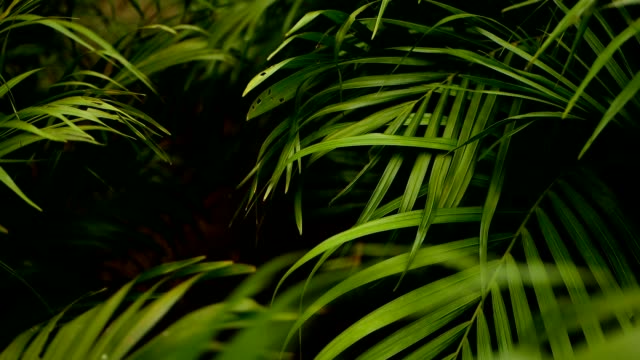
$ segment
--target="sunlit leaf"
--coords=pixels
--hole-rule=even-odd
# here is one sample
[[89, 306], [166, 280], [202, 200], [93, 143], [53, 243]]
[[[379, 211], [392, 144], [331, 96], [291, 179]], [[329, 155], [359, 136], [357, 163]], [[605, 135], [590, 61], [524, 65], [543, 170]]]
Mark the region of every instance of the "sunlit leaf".
[[4, 183], [10, 189], [26, 202], [37, 210], [41, 211], [43, 210], [39, 207], [23, 193], [6, 171], [0, 166], [0, 182]]
[[598, 124], [592, 135], [587, 141], [580, 153], [578, 157], [580, 159], [591, 146], [595, 140], [609, 123], [623, 108], [627, 103], [630, 100], [640, 92], [640, 70], [611, 103], [609, 107]]
[[598, 72], [610, 61], [614, 53], [629, 39], [640, 31], [640, 19], [638, 19], [613, 39], [596, 59], [589, 69], [588, 73], [584, 78], [573, 96], [568, 103], [564, 112], [564, 117], [568, 114], [581, 96], [592, 79], [597, 76]]
[[[318, 355], [317, 359], [333, 359], [348, 347], [374, 331], [390, 324], [416, 311], [428, 311], [462, 296], [479, 293], [479, 268], [474, 268], [439, 280], [412, 291], [380, 307], [359, 320], [331, 341]], [[416, 358], [429, 358], [417, 356], [439, 350], [438, 341], [433, 341], [428, 349], [417, 350], [412, 356]], [[453, 341], [455, 337], [447, 341]]]
[[[493, 217], [497, 208], [501, 193], [504, 180], [506, 161], [509, 150], [510, 138], [506, 138], [500, 145], [500, 148], [496, 159], [483, 209], [483, 215], [480, 224], [480, 240], [479, 255], [481, 266], [484, 266], [487, 260], [489, 231]], [[520, 112], [522, 102], [516, 99], [512, 104], [509, 115], [514, 116]], [[510, 123], [505, 128], [505, 133], [512, 131], [514, 127], [515, 123]], [[486, 276], [483, 275], [483, 286], [486, 286]]]
[[571, 26], [578, 22], [581, 16], [595, 5], [596, 1], [594, 0], [581, 0], [572, 7], [558, 23], [554, 29], [537, 51], [530, 63], [535, 60], [559, 37]]
[[477, 295], [470, 295], [455, 300], [439, 309], [403, 328], [381, 341], [357, 358], [359, 360], [369, 359], [370, 360], [387, 359], [401, 351], [418, 342], [447, 325], [455, 319], [479, 298]]
[[33, 74], [42, 70], [41, 68], [39, 69], [35, 69], [21, 74], [13, 77], [7, 81], [3, 83], [0, 87], [0, 98], [1, 98], [15, 86], [21, 82], [23, 80], [29, 76]]
[[462, 335], [469, 323], [462, 323], [442, 334], [432, 341], [413, 352], [404, 359], [418, 360], [425, 359], [433, 359], [458, 338]]
[[[393, 230], [415, 226], [422, 220], [423, 214], [422, 210], [398, 214], [367, 222], [329, 238], [308, 252], [295, 263], [287, 272], [279, 282], [278, 287], [280, 287], [286, 278], [298, 268], [312, 259], [343, 244], [353, 240], [368, 235]], [[481, 212], [481, 208], [452, 208], [448, 209], [438, 209], [435, 215], [434, 224], [440, 223], [457, 222], [470, 222], [479, 221]]]
[[321, 11], [316, 11], [305, 14], [286, 34], [287, 37], [296, 32], [313, 21], [319, 16], [324, 16], [330, 19], [339, 24], [343, 23], [349, 15], [343, 12], [335, 10], [319, 10]]

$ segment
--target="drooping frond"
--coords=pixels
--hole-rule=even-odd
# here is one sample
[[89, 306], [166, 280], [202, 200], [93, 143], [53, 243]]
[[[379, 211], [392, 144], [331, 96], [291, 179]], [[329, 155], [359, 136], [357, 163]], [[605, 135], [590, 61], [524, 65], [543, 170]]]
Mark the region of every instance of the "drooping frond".
[[[274, 275], [293, 260], [293, 256], [284, 256], [266, 264], [258, 271], [252, 266], [225, 261], [215, 262], [202, 262], [202, 257], [174, 263], [168, 263], [145, 272], [121, 288], [109, 298], [81, 314], [67, 319], [64, 311], [44, 324], [35, 327], [18, 336], [0, 355], [0, 359], [25, 359], [36, 358], [59, 359], [146, 359], [169, 358], [192, 359], [213, 355], [221, 359], [255, 359], [266, 356], [277, 356], [283, 332], [283, 325], [295, 320], [297, 314], [291, 309], [301, 290], [301, 286], [291, 288], [275, 303], [268, 308], [252, 299], [269, 284]], [[167, 315], [196, 283], [203, 280], [245, 274], [252, 274], [221, 302], [208, 305], [185, 315], [168, 325], [162, 322]], [[142, 294], [134, 294], [135, 285], [158, 278], [162, 278]], [[331, 275], [320, 282], [328, 284], [335, 281], [337, 275]], [[168, 281], [173, 283], [168, 290], [164, 290]], [[134, 301], [126, 300], [133, 296]]]
[[[287, 114], [264, 143], [252, 175], [253, 184], [248, 206], [254, 205], [257, 197], [270, 197], [279, 186], [290, 189], [295, 171], [314, 174], [313, 164], [336, 161], [328, 155], [337, 150], [369, 159], [354, 169], [342, 188], [331, 187], [331, 204], [352, 202], [360, 213], [352, 228], [328, 238], [299, 259], [279, 283], [311, 261], [316, 261], [311, 277], [339, 250], [357, 242], [376, 247], [381, 239], [402, 244], [404, 251], [393, 258], [377, 259], [316, 300], [297, 321], [289, 338], [322, 307], [356, 289], [388, 277], [403, 285], [403, 277], [427, 267], [435, 275], [422, 282], [410, 281], [411, 289], [366, 315], [328, 343], [317, 358], [329, 359], [346, 354], [364, 359], [409, 358], [490, 358], [499, 355], [567, 358], [592, 355], [588, 351], [608, 348], [608, 334], [622, 333], [621, 343], [635, 337], [637, 248], [637, 239], [622, 220], [619, 203], [596, 201], [589, 190], [603, 185], [594, 174], [570, 175], [572, 168], [590, 167], [581, 157], [606, 125], [614, 119], [618, 126], [634, 123], [630, 114], [637, 110], [637, 65], [627, 60], [624, 43], [637, 40], [637, 24], [631, 20], [622, 30], [612, 30], [611, 15], [591, 1], [580, 1], [569, 9], [560, 2], [527, 2], [504, 9], [516, 12], [536, 3], [536, 13], [555, 12], [543, 34], [525, 25], [512, 29], [494, 19], [473, 14], [430, 0], [415, 9], [438, 9], [450, 14], [421, 23], [384, 17], [386, 1], [370, 19], [365, 8], [349, 14], [333, 10], [312, 12], [300, 20], [278, 51], [294, 41], [311, 41], [317, 44], [313, 52], [282, 60], [252, 79], [245, 93], [261, 88], [249, 112], [248, 120], [275, 109]], [[544, 149], [525, 137], [545, 136], [561, 126], [571, 128], [571, 136], [562, 137], [561, 155], [548, 159], [549, 171], [521, 184], [509, 184], [510, 168]], [[337, 25], [324, 33], [299, 33], [321, 16]], [[605, 299], [622, 305], [578, 318], [575, 314]], [[296, 221], [302, 230], [304, 190], [296, 192]], [[355, 353], [358, 344], [366, 343], [374, 332], [376, 340], [367, 352]], [[456, 241], [455, 230], [479, 234], [475, 239]], [[285, 70], [291, 74], [270, 84], [269, 80]], [[360, 188], [360, 198], [351, 193]]]

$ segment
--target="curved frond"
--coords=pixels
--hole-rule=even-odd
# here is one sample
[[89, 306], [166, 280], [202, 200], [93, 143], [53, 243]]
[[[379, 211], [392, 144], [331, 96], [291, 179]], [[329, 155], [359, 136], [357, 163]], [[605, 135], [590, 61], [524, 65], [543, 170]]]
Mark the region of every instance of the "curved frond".
[[[15, 339], [0, 355], [0, 359], [25, 359], [32, 358], [55, 359], [84, 359], [88, 358], [129, 359], [145, 359], [168, 358], [194, 359], [215, 354], [221, 359], [256, 358], [276, 355], [281, 331], [273, 331], [274, 326], [295, 320], [296, 316], [291, 307], [300, 294], [301, 286], [291, 288], [271, 307], [262, 306], [253, 299], [270, 281], [273, 275], [292, 262], [293, 256], [285, 256], [269, 263], [242, 283], [222, 302], [209, 305], [187, 314], [168, 326], [160, 322], [196, 282], [203, 279], [255, 273], [255, 267], [225, 261], [203, 263], [201, 258], [163, 265], [141, 274], [138, 278], [122, 287], [108, 299], [70, 320], [65, 320], [64, 311], [48, 322], [27, 331]], [[129, 304], [126, 298], [133, 296], [133, 285], [159, 277], [163, 278]], [[214, 341], [222, 331], [234, 330], [234, 336], [228, 341]], [[336, 275], [328, 275], [322, 280], [327, 284], [335, 281]], [[166, 291], [160, 289], [169, 280], [176, 282]]]
[[[621, 301], [636, 289], [637, 249], [630, 257], [613, 235], [623, 233], [635, 241], [614, 201], [595, 201], [589, 190], [603, 185], [594, 175], [572, 175], [572, 169], [591, 166], [580, 157], [609, 123], [623, 126], [637, 108], [637, 65], [626, 60], [625, 47], [637, 33], [635, 21], [621, 28], [607, 23], [612, 18], [592, 0], [582, 0], [569, 9], [560, 2], [527, 1], [502, 10], [516, 13], [527, 9], [560, 14], [548, 20], [546, 33], [526, 34], [539, 28], [509, 26], [432, 0], [416, 6], [417, 11], [437, 8], [451, 14], [422, 23], [384, 17], [393, 3], [383, 1], [376, 10], [360, 8], [351, 14], [327, 11], [308, 14], [287, 34], [291, 36], [325, 14], [338, 26], [323, 33], [323, 39], [301, 34], [299, 38], [323, 43], [311, 53], [285, 60], [255, 78], [247, 88], [247, 92], [266, 82], [273, 73], [300, 59], [318, 62], [270, 86], [258, 96], [247, 118], [278, 108], [288, 116], [277, 126], [263, 147], [253, 175], [255, 193], [271, 197], [284, 175], [286, 192], [293, 180], [292, 163], [297, 162], [301, 177], [314, 172], [315, 164], [334, 162], [328, 155], [339, 148], [365, 158], [343, 185], [325, 189], [332, 193], [330, 204], [347, 203], [359, 210], [352, 227], [317, 245], [293, 265], [280, 281], [280, 287], [291, 274], [318, 257], [309, 279], [340, 250], [348, 254], [352, 243], [402, 242], [406, 250], [395, 257], [372, 257], [370, 263], [316, 300], [295, 323], [289, 337], [324, 306], [353, 291], [364, 291], [367, 283], [391, 277], [402, 292], [352, 324], [320, 350], [318, 358], [359, 357], [364, 359], [409, 358], [491, 358], [497, 355], [539, 358], [568, 358], [586, 356], [609, 343], [608, 335], [620, 331], [634, 335], [634, 307], [606, 309], [607, 320], [597, 314], [571, 318], [566, 310], [589, 307], [602, 296]], [[570, 169], [545, 172], [545, 180], [510, 184], [510, 169], [528, 169], [520, 162], [542, 153], [544, 137], [560, 128], [571, 128], [557, 148], [565, 152], [548, 161], [551, 167]], [[439, 251], [457, 243], [457, 232], [478, 234], [473, 243], [436, 261]], [[376, 36], [373, 43], [367, 32], [353, 30], [358, 21]], [[412, 276], [426, 267], [430, 276], [418, 281]], [[296, 205], [296, 223], [302, 224], [303, 207]], [[506, 228], [514, 234], [507, 239], [496, 236]], [[393, 55], [393, 61], [377, 62], [368, 59], [382, 59]], [[296, 192], [296, 202], [305, 189], [302, 185]], [[376, 339], [366, 351], [360, 345]], [[332, 53], [337, 43], [342, 45], [339, 52]], [[360, 17], [373, 11], [372, 18]], [[526, 136], [540, 137], [528, 142]], [[473, 216], [465, 210], [477, 209]]]

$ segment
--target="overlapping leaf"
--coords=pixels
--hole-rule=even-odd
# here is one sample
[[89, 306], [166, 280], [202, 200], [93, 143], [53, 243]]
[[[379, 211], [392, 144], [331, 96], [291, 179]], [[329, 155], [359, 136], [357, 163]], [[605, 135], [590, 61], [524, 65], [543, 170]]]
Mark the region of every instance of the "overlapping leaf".
[[[388, 26], [404, 29], [413, 43], [387, 39], [390, 46], [377, 52], [398, 55], [395, 67], [388, 69], [363, 61], [356, 67], [348, 66], [367, 56], [346, 46], [331, 55], [331, 47], [317, 49], [310, 57], [335, 56], [335, 66], [307, 74], [297, 73], [289, 84], [286, 79], [278, 83], [296, 103], [287, 121], [299, 125], [294, 131], [300, 138], [300, 147], [282, 151], [275, 173], [283, 172], [286, 164], [303, 159], [310, 154], [309, 166], [335, 148], [366, 147], [371, 159], [343, 189], [336, 189], [336, 200], [349, 201], [348, 192], [357, 187], [366, 173], [377, 174], [378, 182], [368, 183], [370, 193], [353, 228], [331, 237], [307, 253], [285, 274], [280, 284], [302, 266], [319, 256], [312, 275], [342, 246], [371, 235], [391, 234], [389, 238], [398, 241], [402, 229], [411, 228], [418, 234], [403, 255], [378, 262], [358, 272], [320, 298], [304, 312], [291, 334], [327, 303], [381, 276], [400, 275], [417, 267], [412, 258], [421, 265], [430, 250], [453, 243], [445, 238], [430, 239], [431, 225], [458, 223], [467, 217], [462, 215], [472, 191], [482, 193], [483, 207], [473, 221], [479, 236], [477, 252], [446, 263], [456, 273], [422, 285], [374, 310], [329, 342], [317, 357], [332, 359], [369, 338], [371, 331], [386, 335], [360, 358], [389, 358], [405, 351], [407, 358], [491, 358], [497, 354], [537, 358], [552, 356], [563, 359], [589, 354], [578, 345], [582, 340], [596, 350], [608, 342], [603, 319], [595, 315], [574, 320], [565, 316], [565, 306], [588, 307], [601, 294], [620, 301], [637, 286], [632, 267], [599, 212], [575, 187], [559, 179], [532, 204], [525, 204], [527, 211], [503, 214], [500, 201], [512, 156], [511, 147], [533, 122], [543, 118], [546, 125], [572, 118], [594, 131], [582, 153], [611, 121], [619, 117], [632, 122], [628, 109], [636, 109], [638, 67], [626, 58], [621, 46], [637, 34], [637, 23], [632, 21], [619, 35], [606, 23], [607, 15], [590, 0], [582, 0], [569, 9], [560, 2], [528, 1], [503, 9], [514, 13], [536, 3], [536, 11], [557, 11], [559, 16], [548, 20], [548, 34], [533, 35], [501, 25], [498, 21], [470, 14], [446, 4], [430, 1], [423, 6], [437, 6], [453, 14], [430, 25], [383, 17], [390, 2], [382, 2], [372, 18], [360, 20], [379, 40]], [[357, 35], [345, 37], [345, 28], [352, 29], [366, 9], [350, 14], [326, 12], [341, 26], [324, 34], [354, 45], [363, 43]], [[515, 235], [498, 245], [491, 242], [495, 219], [508, 218], [518, 216]], [[606, 310], [622, 330], [633, 331], [629, 311], [613, 308]], [[453, 47], [430, 47], [428, 38], [440, 40], [452, 37], [464, 38]], [[425, 139], [451, 142], [450, 151], [420, 144]], [[292, 35], [325, 12], [316, 12], [305, 17], [288, 35]], [[458, 290], [455, 279], [473, 272], [473, 281]], [[391, 333], [384, 328], [410, 318], [418, 319]], [[463, 32], [443, 27], [450, 22], [462, 23]], [[461, 311], [476, 307], [471, 317], [460, 316]], [[602, 39], [593, 24], [602, 25], [606, 36]], [[583, 58], [592, 58], [595, 51], [595, 63], [590, 68]], [[294, 138], [277, 127], [282, 140]], [[405, 72], [404, 61], [411, 61], [411, 72]], [[490, 177], [476, 171], [490, 167]], [[407, 261], [402, 272], [397, 261], [401, 258]], [[441, 245], [423, 247], [433, 240]], [[270, 171], [260, 163], [257, 171]], [[608, 74], [600, 76], [601, 68], [607, 68]], [[441, 307], [455, 301], [456, 307]], [[440, 214], [451, 213], [446, 220]]]

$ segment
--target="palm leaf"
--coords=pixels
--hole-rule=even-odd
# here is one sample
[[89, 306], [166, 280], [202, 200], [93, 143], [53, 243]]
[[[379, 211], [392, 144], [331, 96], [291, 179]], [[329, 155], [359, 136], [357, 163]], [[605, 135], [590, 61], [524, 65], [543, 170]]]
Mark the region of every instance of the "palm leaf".
[[[290, 308], [300, 293], [301, 285], [291, 288], [269, 309], [251, 300], [283, 266], [291, 263], [293, 256], [286, 256], [268, 263], [260, 271], [246, 279], [224, 302], [210, 305], [190, 313], [163, 329], [157, 329], [156, 324], [198, 279], [251, 273], [256, 269], [245, 265], [228, 262], [201, 263], [202, 258], [164, 265], [150, 270], [120, 289], [106, 301], [97, 305], [66, 323], [61, 324], [63, 312], [40, 328], [32, 329], [17, 337], [0, 355], [1, 359], [21, 359], [31, 358], [60, 359], [108, 358], [113, 359], [150, 359], [170, 356], [185, 359], [196, 359], [211, 351], [211, 340], [224, 329], [239, 329], [235, 337], [219, 350], [220, 358], [259, 358], [276, 350], [273, 346], [278, 343], [277, 331], [266, 337], [264, 332], [276, 323], [285, 323], [295, 319], [295, 313], [290, 313]], [[131, 305], [126, 305], [125, 298], [136, 283], [158, 277], [166, 277], [136, 299]], [[166, 292], [158, 294], [159, 287], [170, 277], [176, 279], [187, 278]], [[325, 286], [335, 281], [336, 275], [327, 274], [323, 279]], [[143, 335], [152, 330], [159, 334], [143, 341]], [[255, 345], [246, 348], [247, 341]], [[247, 321], [239, 321], [242, 317]]]
[[[419, 268], [436, 269], [443, 265], [451, 273], [430, 272], [434, 278], [410, 283], [410, 291], [387, 300], [327, 343], [317, 356], [331, 359], [354, 351], [375, 336], [377, 340], [359, 358], [389, 358], [400, 355], [410, 358], [493, 358], [496, 354], [546, 359], [548, 347], [556, 358], [568, 358], [589, 353], [581, 348], [582, 341], [595, 349], [608, 343], [608, 334], [617, 326], [632, 334], [631, 307], [608, 307], [599, 314], [569, 317], [567, 309], [590, 308], [601, 294], [621, 302], [637, 285], [633, 269], [601, 208], [596, 208], [582, 188], [593, 182], [586, 176], [569, 181], [560, 174], [552, 174], [553, 182], [531, 203], [520, 204], [526, 211], [502, 208], [506, 190], [510, 200], [520, 198], [512, 192], [530, 192], [524, 183], [517, 191], [507, 187], [509, 165], [518, 162], [517, 144], [525, 131], [543, 128], [542, 136], [571, 115], [574, 126], [591, 126], [595, 113], [601, 119], [585, 150], [608, 123], [620, 114], [632, 121], [626, 108], [635, 106], [637, 69], [629, 61], [624, 64], [636, 74], [630, 79], [614, 59], [634, 33], [632, 24], [615, 36], [614, 27], [603, 24], [604, 36], [593, 27], [609, 18], [590, 0], [582, 0], [569, 9], [560, 2], [540, 2], [538, 8], [563, 14], [547, 22], [549, 33], [541, 38], [433, 0], [424, 6], [438, 6], [454, 15], [433, 20], [433, 25], [383, 17], [388, 2], [381, 3], [376, 17], [360, 19], [367, 9], [362, 7], [352, 14], [325, 11], [308, 14], [288, 35], [292, 35], [322, 14], [331, 14], [336, 25], [324, 34], [337, 40], [333, 44], [353, 44], [358, 50], [345, 46], [316, 49], [310, 58], [334, 57], [333, 67], [306, 69], [276, 84], [297, 104], [287, 119], [293, 134], [279, 128], [270, 145], [276, 147], [275, 136], [284, 139], [277, 147], [281, 155], [275, 168], [259, 163], [256, 171], [274, 172], [269, 181], [270, 190], [289, 164], [311, 155], [299, 175], [303, 176], [316, 161], [332, 161], [327, 155], [331, 150], [363, 147], [369, 151], [369, 160], [343, 188], [334, 189], [341, 201], [350, 202], [350, 191], [360, 186], [368, 195], [356, 204], [361, 215], [351, 228], [333, 236], [308, 251], [285, 273], [278, 286], [311, 260], [319, 258], [307, 282], [343, 246], [357, 240], [367, 243], [371, 235], [397, 242], [409, 227], [418, 234], [401, 255], [373, 260], [312, 303], [294, 325], [286, 342], [322, 307], [364, 285], [391, 275], [401, 277]], [[477, 232], [476, 250], [466, 246], [437, 263], [438, 250], [454, 243], [448, 234], [457, 230]], [[358, 22], [392, 45], [375, 49], [375, 43], [364, 43], [354, 29]], [[361, 51], [373, 47], [378, 55], [394, 54], [393, 68], [377, 66]], [[452, 46], [424, 45], [425, 40], [446, 43], [454, 31], [461, 41]], [[496, 230], [505, 226], [517, 229], [509, 239], [496, 240]], [[387, 27], [406, 32], [407, 38], [384, 38]], [[612, 88], [598, 68], [605, 67], [621, 91]], [[458, 20], [463, 31], [446, 29], [443, 25]], [[509, 11], [539, 2], [529, 1], [504, 9]], [[402, 173], [410, 155], [417, 154], [412, 166]], [[447, 147], [427, 146], [423, 141], [447, 143]], [[254, 103], [254, 111], [261, 105], [268, 88]], [[583, 59], [594, 58], [594, 51], [597, 66], [589, 67]], [[375, 175], [375, 181], [364, 184], [365, 173]], [[300, 136], [299, 148], [292, 146], [294, 136]], [[410, 61], [411, 73], [400, 67]], [[605, 207], [619, 206], [608, 200]], [[536, 184], [537, 191], [549, 184]], [[607, 105], [606, 95], [614, 99]]]
[[640, 71], [633, 78], [616, 97], [612, 102], [591, 136], [587, 141], [580, 153], [578, 157], [581, 158], [605, 127], [616, 115], [620, 113], [623, 108], [640, 90]]
[[[127, 91], [122, 84], [106, 75], [90, 70], [78, 70], [73, 76], [87, 76], [107, 80], [107, 87], [102, 88], [83, 81], [61, 81], [53, 86], [64, 86], [65, 90], [50, 98], [20, 109], [10, 92], [13, 87], [42, 69], [34, 69], [15, 76], [7, 80], [3, 78], [3, 84], [0, 88], [0, 98], [9, 92], [13, 113], [0, 116], [0, 127], [3, 131], [0, 135], [0, 158], [37, 141], [46, 140], [61, 142], [79, 141], [97, 144], [98, 143], [88, 132], [98, 130], [124, 134], [108, 123], [123, 123], [138, 137], [144, 141], [162, 157], [166, 159], [165, 155], [148, 137], [148, 132], [155, 134], [153, 127], [165, 133], [169, 133], [149, 117], [130, 106], [109, 97], [115, 95], [137, 97], [138, 94]], [[86, 27], [66, 20], [44, 17], [28, 13], [36, 1], [13, 1], [0, 18], [0, 33], [8, 34], [12, 30], [39, 24], [46, 26], [113, 63], [119, 64], [151, 90], [155, 91], [146, 75], [133, 65], [108, 42]], [[8, 174], [2, 169], [0, 176], [2, 182], [29, 204], [39, 210], [41, 209], [22, 192]], [[119, 87], [119, 92], [108, 92], [111, 86]], [[87, 126], [86, 121], [93, 123]]]

